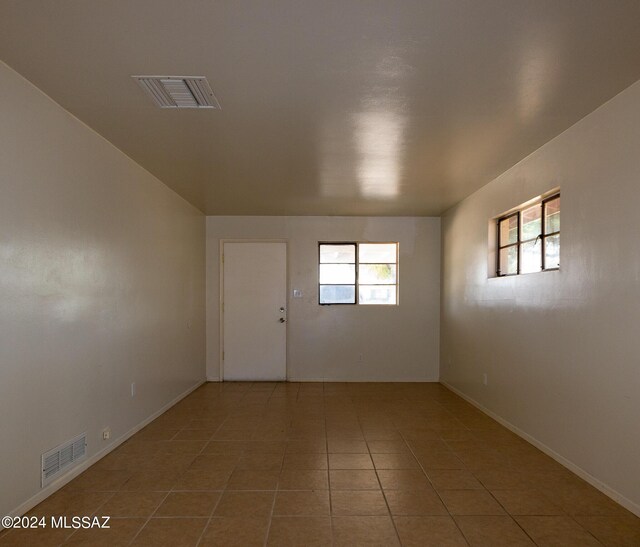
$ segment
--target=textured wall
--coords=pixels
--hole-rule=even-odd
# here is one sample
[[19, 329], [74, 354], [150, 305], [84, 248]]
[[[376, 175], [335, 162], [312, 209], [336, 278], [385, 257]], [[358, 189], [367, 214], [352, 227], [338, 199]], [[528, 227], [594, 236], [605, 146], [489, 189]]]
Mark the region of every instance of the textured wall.
[[[439, 218], [303, 217], [211, 217], [207, 218], [207, 372], [210, 379], [219, 378], [220, 325], [219, 320], [219, 239], [235, 238], [244, 239], [288, 239], [289, 287], [288, 338], [288, 378], [295, 380], [370, 381], [438, 381], [440, 252], [440, 222]], [[399, 306], [318, 306], [318, 241], [399, 241]], [[294, 300], [291, 296], [293, 288], [303, 290], [303, 298]]]
[[[40, 454], [80, 433], [87, 432], [89, 457], [98, 452], [205, 377], [204, 300], [205, 216], [6, 66], [0, 63], [0, 384], [0, 437], [2, 441], [0, 476], [0, 516], [12, 511], [40, 492]], [[112, 441], [101, 440], [102, 427], [112, 427]], [[137, 396], [130, 397], [130, 382], [137, 382]]]
[[[617, 493], [626, 506], [640, 510], [640, 396], [640, 304], [640, 255], [638, 241], [640, 234], [640, 83], [635, 84], [455, 207], [443, 217], [443, 260], [441, 378], [480, 404], [527, 433]], [[559, 185], [562, 193], [561, 270], [503, 278], [488, 277], [490, 220], [506, 210]], [[482, 374], [488, 374], [488, 385], [482, 385]]]

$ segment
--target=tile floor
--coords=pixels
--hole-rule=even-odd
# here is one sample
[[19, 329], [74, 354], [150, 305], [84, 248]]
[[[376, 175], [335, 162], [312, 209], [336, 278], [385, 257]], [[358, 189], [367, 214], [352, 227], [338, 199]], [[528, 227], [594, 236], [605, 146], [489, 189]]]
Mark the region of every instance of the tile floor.
[[29, 513], [35, 515], [111, 515], [110, 530], [70, 530], [4, 531], [0, 537], [0, 545], [180, 546], [323, 545], [491, 546], [640, 546], [640, 520], [592, 487], [439, 384], [207, 383]]

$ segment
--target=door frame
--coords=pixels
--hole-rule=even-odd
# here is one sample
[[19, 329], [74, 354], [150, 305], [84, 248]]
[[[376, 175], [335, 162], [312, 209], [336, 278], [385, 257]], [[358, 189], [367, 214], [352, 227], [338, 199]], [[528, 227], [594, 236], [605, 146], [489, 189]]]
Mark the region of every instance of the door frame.
[[285, 324], [285, 381], [289, 381], [288, 361], [289, 351], [289, 320], [290, 316], [289, 311], [289, 239], [246, 239], [226, 238], [219, 240], [219, 267], [220, 271], [219, 296], [219, 374], [220, 382], [224, 382], [224, 361], [223, 357], [224, 349], [224, 263], [223, 259], [224, 253], [224, 247], [226, 243], [284, 243], [286, 252], [285, 269], [285, 301], [287, 322]]

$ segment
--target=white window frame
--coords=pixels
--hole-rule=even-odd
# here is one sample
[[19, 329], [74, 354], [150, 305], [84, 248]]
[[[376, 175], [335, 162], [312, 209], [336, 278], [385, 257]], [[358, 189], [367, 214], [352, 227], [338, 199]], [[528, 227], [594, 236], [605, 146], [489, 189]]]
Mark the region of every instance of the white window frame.
[[[395, 241], [320, 241], [318, 244], [318, 304], [324, 306], [399, 306], [399, 242]], [[394, 265], [396, 266], [396, 280], [395, 284], [379, 284], [380, 286], [391, 287], [395, 287], [395, 303], [391, 304], [363, 304], [359, 302], [359, 286], [360, 288], [359, 275], [360, 264], [359, 255], [359, 247], [361, 244], [368, 245], [395, 245], [396, 252]], [[339, 246], [353, 245], [355, 249], [355, 278], [354, 283], [344, 284], [335, 283], [325, 284], [320, 284], [320, 264], [328, 264], [321, 262], [321, 248], [323, 245], [328, 246], [332, 245]], [[354, 302], [321, 303], [320, 294], [322, 285], [336, 285], [353, 286], [355, 290]], [[362, 284], [366, 286], [372, 286], [377, 284], [367, 283]], [[344, 264], [353, 264], [351, 263], [341, 263]], [[383, 263], [387, 265], [392, 263]]]

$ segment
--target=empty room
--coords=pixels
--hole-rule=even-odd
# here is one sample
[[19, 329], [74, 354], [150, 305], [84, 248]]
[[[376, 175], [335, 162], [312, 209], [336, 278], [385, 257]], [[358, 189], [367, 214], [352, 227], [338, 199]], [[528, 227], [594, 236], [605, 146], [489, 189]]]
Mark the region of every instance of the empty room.
[[640, 547], [640, 30], [640, 3], [636, 0], [92, 0], [0, 0], [0, 546], [447, 546]]

